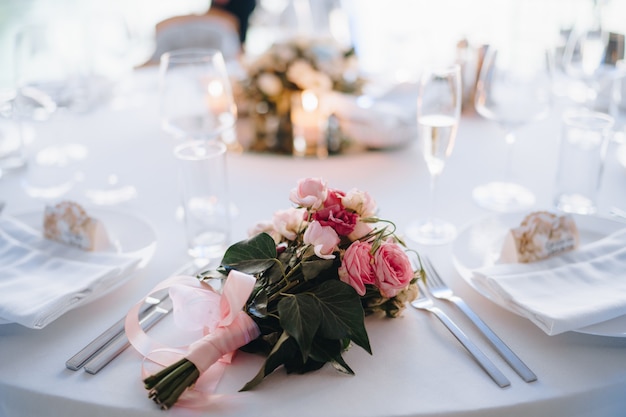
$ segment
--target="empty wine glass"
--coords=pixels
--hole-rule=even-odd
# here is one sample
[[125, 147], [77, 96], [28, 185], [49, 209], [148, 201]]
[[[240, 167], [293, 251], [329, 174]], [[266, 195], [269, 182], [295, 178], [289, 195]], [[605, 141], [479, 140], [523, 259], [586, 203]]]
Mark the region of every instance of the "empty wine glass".
[[[20, 127], [18, 131], [24, 133], [26, 124], [44, 121], [49, 124], [51, 116], [58, 113], [60, 109], [71, 109], [79, 101], [85, 87], [86, 63], [83, 45], [78, 26], [65, 21], [50, 21], [27, 24], [18, 30], [15, 37], [14, 54], [16, 94], [13, 105], [13, 116]], [[40, 198], [56, 198], [70, 190], [75, 184], [74, 172], [68, 166], [84, 156], [85, 152], [72, 144], [65, 143], [62, 137], [53, 136], [47, 137], [42, 136], [39, 140], [40, 149], [34, 157], [35, 166], [30, 168], [24, 176], [22, 183], [28, 195]]]
[[610, 32], [602, 26], [601, 1], [593, 4], [592, 12], [587, 15], [587, 19], [579, 21], [572, 30], [567, 40], [562, 60], [562, 66], [566, 76], [572, 81], [569, 90], [569, 96], [573, 101], [593, 110], [596, 104], [600, 92], [609, 86], [615, 69], [615, 58], [611, 56], [610, 47]]
[[219, 138], [224, 132], [233, 129], [237, 116], [237, 111], [228, 74], [221, 51], [209, 49], [182, 49], [164, 53], [160, 62], [160, 95], [161, 125], [163, 130], [180, 140], [207, 140]]
[[613, 140], [617, 143], [622, 145], [626, 144], [626, 61], [618, 61], [617, 65], [618, 73], [612, 82], [611, 93], [611, 97], [609, 107], [609, 113], [615, 120]]
[[497, 123], [504, 131], [508, 150], [505, 162], [506, 171], [504, 180], [491, 182], [473, 189], [474, 200], [481, 206], [495, 211], [506, 212], [520, 211], [531, 207], [535, 201], [535, 196], [529, 189], [511, 181], [512, 173], [512, 154], [517, 132], [521, 127], [544, 118], [548, 115], [552, 105], [551, 91], [553, 67], [553, 59], [548, 49], [538, 48], [533, 44], [520, 43], [507, 48], [492, 46], [488, 48], [478, 79], [475, 96], [475, 108], [480, 115]]
[[456, 229], [454, 225], [444, 220], [433, 217], [435, 202], [436, 183], [444, 168], [446, 160], [450, 155], [453, 149], [460, 117], [462, 100], [460, 67], [456, 65], [449, 67], [432, 69], [424, 72], [420, 79], [417, 112], [417, 120], [422, 153], [430, 175], [430, 206], [429, 218], [411, 223], [407, 231], [407, 236], [418, 243], [430, 245], [448, 243], [456, 237]]

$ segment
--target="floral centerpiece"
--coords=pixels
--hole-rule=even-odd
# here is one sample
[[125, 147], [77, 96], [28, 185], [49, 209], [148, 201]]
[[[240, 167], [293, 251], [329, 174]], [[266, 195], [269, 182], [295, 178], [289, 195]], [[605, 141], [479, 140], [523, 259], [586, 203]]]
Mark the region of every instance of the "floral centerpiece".
[[358, 93], [364, 85], [363, 79], [358, 76], [357, 67], [357, 59], [353, 49], [342, 49], [336, 42], [326, 39], [298, 37], [273, 45], [264, 53], [247, 65], [248, 79], [243, 83], [244, 95], [249, 105], [248, 112], [255, 120], [256, 140], [252, 146], [252, 150], [292, 153], [292, 133], [290, 114], [292, 93], [310, 89], [320, 94], [331, 91], [347, 93]]
[[[417, 294], [416, 280], [424, 275], [421, 267], [414, 268], [403, 242], [396, 236], [394, 223], [376, 217], [376, 203], [368, 193], [354, 189], [347, 192], [330, 188], [319, 178], [302, 179], [291, 192], [290, 199], [294, 206], [275, 213], [271, 221], [260, 223], [251, 230], [252, 237], [231, 246], [226, 252], [218, 270], [201, 274], [198, 278], [205, 279], [219, 274], [226, 275], [224, 291], [231, 294], [221, 298], [220, 305], [225, 312], [225, 324], [192, 345], [189, 353], [184, 359], [145, 379], [145, 385], [153, 399], [163, 408], [171, 407], [188, 386], [193, 385], [203, 371], [227, 352], [238, 349], [265, 354], [266, 359], [258, 374], [241, 389], [250, 390], [281, 365], [289, 373], [304, 373], [318, 369], [329, 362], [339, 371], [354, 374], [341, 354], [353, 343], [371, 353], [369, 340], [364, 321], [365, 315], [374, 313], [396, 318]], [[240, 307], [224, 306], [225, 299], [236, 299], [228, 285], [248, 288], [239, 297], [242, 301]]]

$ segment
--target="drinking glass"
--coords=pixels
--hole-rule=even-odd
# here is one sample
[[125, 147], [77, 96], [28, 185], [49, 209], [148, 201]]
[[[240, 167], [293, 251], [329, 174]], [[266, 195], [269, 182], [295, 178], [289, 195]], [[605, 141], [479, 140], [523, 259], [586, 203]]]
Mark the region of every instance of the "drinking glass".
[[207, 140], [219, 138], [224, 132], [233, 129], [237, 116], [237, 111], [228, 74], [224, 60], [220, 51], [211, 49], [183, 49], [163, 53], [160, 62], [160, 94], [161, 126], [163, 130], [179, 140]]
[[562, 211], [581, 214], [592, 214], [597, 211], [596, 198], [601, 182], [605, 158], [614, 123], [614, 119], [607, 114], [584, 109], [565, 112], [562, 119], [554, 201], [556, 207]]
[[474, 189], [473, 198], [481, 207], [502, 212], [520, 211], [533, 206], [536, 197], [530, 190], [512, 181], [512, 162], [513, 146], [516, 140], [516, 132], [525, 125], [543, 119], [549, 114], [552, 104], [551, 90], [553, 69], [553, 60], [550, 51], [533, 45], [521, 43], [508, 48], [492, 46], [488, 48], [478, 79], [475, 97], [475, 108], [480, 115], [497, 123], [505, 133], [507, 148], [505, 179], [501, 181], [494, 181]]
[[[35, 22], [21, 27], [15, 34], [14, 53], [16, 96], [13, 101], [13, 116], [18, 126], [18, 132], [23, 135], [26, 130], [25, 125], [36, 122], [51, 123], [50, 118], [62, 109], [73, 109], [85, 94], [85, 86], [86, 64], [85, 53], [78, 26], [65, 21]], [[25, 174], [22, 183], [26, 192], [32, 197], [45, 198], [55, 198], [65, 193], [75, 185], [74, 172], [68, 167], [86, 154], [83, 149], [77, 149], [78, 145], [65, 143], [61, 137], [42, 137], [37, 140], [49, 142], [40, 143], [40, 149], [34, 157], [35, 166], [29, 168]], [[20, 141], [26, 142], [23, 136]]]
[[616, 143], [622, 145], [626, 144], [626, 61], [619, 61], [617, 64], [618, 73], [613, 80], [611, 90], [611, 95], [609, 107], [609, 113], [615, 120], [613, 139]]
[[186, 141], [175, 147], [174, 153], [178, 161], [180, 177], [180, 187], [188, 246], [188, 253], [195, 258], [207, 260], [223, 256], [224, 252], [229, 244], [231, 219], [229, 208], [226, 161], [226, 145], [220, 141], [215, 141], [195, 140], [197, 141]]
[[569, 89], [571, 100], [591, 110], [597, 106], [600, 92], [605, 90], [609, 86], [615, 70], [616, 57], [611, 53], [611, 33], [602, 26], [602, 2], [594, 2], [592, 9], [585, 19], [578, 22], [571, 32], [567, 40], [563, 56], [562, 66], [567, 77], [573, 82]]
[[450, 155], [453, 149], [460, 117], [462, 100], [460, 67], [455, 65], [450, 67], [429, 69], [422, 74], [419, 85], [419, 92], [417, 106], [417, 120], [422, 153], [430, 175], [430, 212], [428, 218], [411, 223], [407, 231], [407, 236], [418, 243], [429, 245], [448, 243], [456, 237], [456, 229], [454, 225], [444, 220], [434, 217], [436, 183], [444, 168], [446, 160]]

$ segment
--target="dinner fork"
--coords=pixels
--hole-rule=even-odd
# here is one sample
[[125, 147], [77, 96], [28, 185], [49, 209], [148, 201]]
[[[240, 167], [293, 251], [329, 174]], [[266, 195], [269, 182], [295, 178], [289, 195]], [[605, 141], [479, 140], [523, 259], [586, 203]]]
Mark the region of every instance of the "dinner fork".
[[537, 380], [537, 377], [519, 357], [514, 353], [460, 297], [456, 296], [450, 288], [445, 283], [435, 269], [433, 265], [427, 257], [423, 256], [422, 259], [427, 275], [427, 287], [431, 295], [436, 298], [449, 301], [456, 305], [478, 328], [483, 334], [494, 348], [525, 382], [532, 382]]
[[417, 309], [428, 311], [435, 315], [448, 329], [476, 360], [483, 369], [499, 387], [504, 388], [510, 386], [510, 382], [507, 378], [493, 363], [467, 336], [442, 310], [435, 306], [433, 300], [426, 295], [426, 291], [422, 282], [418, 280], [419, 293], [417, 299], [411, 302], [411, 305]]

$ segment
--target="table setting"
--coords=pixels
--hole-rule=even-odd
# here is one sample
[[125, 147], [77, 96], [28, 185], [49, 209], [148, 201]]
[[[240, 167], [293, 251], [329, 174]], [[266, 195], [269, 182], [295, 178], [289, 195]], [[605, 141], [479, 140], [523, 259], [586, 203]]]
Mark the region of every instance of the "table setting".
[[[87, 111], [55, 110], [39, 121], [2, 112], [21, 134], [23, 165], [0, 170], [0, 416], [203, 416], [220, 415], [376, 417], [391, 416], [622, 416], [626, 381], [626, 216], [626, 183], [619, 93], [606, 110], [588, 99], [576, 104], [554, 97], [545, 77], [555, 71], [552, 51], [524, 44], [526, 55], [512, 56], [499, 44], [490, 45], [469, 89], [459, 62], [429, 63], [414, 81], [382, 85], [358, 72], [358, 53], [316, 38], [294, 37], [240, 63], [227, 62], [218, 50], [192, 48], [165, 52], [158, 65], [136, 67], [125, 81], [124, 97], [99, 102]], [[87, 153], [46, 165], [41, 160], [52, 147], [77, 143]], [[29, 80], [25, 90], [41, 109], [45, 101]], [[493, 196], [495, 191], [525, 191], [525, 196]], [[33, 192], [33, 178], [54, 186]], [[11, 111], [24, 111], [14, 97], [7, 97]], [[614, 80], [615, 91], [622, 91], [621, 77]], [[119, 193], [119, 184], [133, 191]]]

